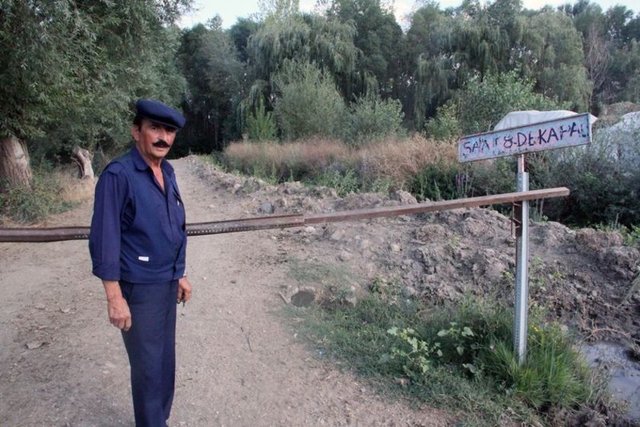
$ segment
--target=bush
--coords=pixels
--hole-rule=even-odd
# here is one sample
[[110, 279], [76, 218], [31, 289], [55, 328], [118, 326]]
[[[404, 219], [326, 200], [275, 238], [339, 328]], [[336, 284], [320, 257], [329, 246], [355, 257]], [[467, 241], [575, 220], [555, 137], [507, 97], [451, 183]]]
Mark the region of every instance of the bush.
[[278, 74], [273, 79], [278, 92], [278, 96], [275, 102], [275, 114], [284, 138], [289, 140], [312, 136], [339, 137], [344, 134], [345, 123], [347, 112], [345, 104], [330, 75], [323, 72], [316, 65], [307, 63], [288, 62]]
[[[485, 76], [484, 80], [473, 79], [468, 81], [463, 89], [455, 96], [454, 101], [456, 103], [457, 119], [463, 135], [489, 131], [503, 116], [512, 111], [521, 110], [545, 110], [564, 109], [568, 108], [567, 104], [563, 104], [534, 92], [534, 81], [524, 80], [519, 77], [515, 71], [505, 73]], [[451, 111], [447, 109], [441, 109], [442, 113], [450, 115]], [[446, 120], [446, 116], [440, 120]]]
[[246, 120], [246, 126], [249, 139], [257, 141], [271, 141], [275, 140], [277, 133], [277, 128], [273, 114], [271, 111], [267, 112], [262, 98], [261, 98], [254, 112], [249, 114]]
[[425, 125], [425, 132], [428, 137], [436, 139], [444, 139], [455, 138], [461, 136], [461, 126], [458, 117], [456, 102], [448, 102], [437, 109], [436, 118], [429, 119]]
[[[640, 145], [634, 143], [635, 138], [631, 135], [623, 141], [612, 142], [606, 132], [597, 132], [591, 145], [547, 153], [544, 157], [538, 157], [531, 174], [532, 188], [567, 186], [572, 192], [566, 199], [552, 199], [544, 204], [544, 213], [549, 219], [579, 226], [592, 226], [597, 224], [633, 226], [640, 223], [640, 170], [637, 165], [640, 158]], [[625, 152], [620, 156], [619, 146], [624, 147]]]
[[464, 185], [466, 179], [461, 167], [453, 163], [441, 163], [431, 164], [426, 166], [416, 175], [410, 187], [410, 192], [419, 200], [447, 200], [464, 197], [466, 196]]
[[409, 138], [396, 139], [390, 138], [360, 147], [356, 153], [358, 159], [357, 164], [358, 171], [364, 182], [372, 182], [383, 179], [391, 182], [395, 187], [410, 190], [415, 177], [421, 170], [429, 165], [438, 164], [457, 164], [457, 158], [455, 141], [437, 141], [433, 139], [427, 139], [417, 134]]
[[356, 173], [352, 170], [341, 171], [334, 169], [329, 169], [324, 172], [312, 180], [313, 184], [327, 187], [335, 189], [338, 195], [342, 197], [351, 193], [355, 193], [359, 191], [361, 187], [361, 184]]
[[383, 100], [376, 96], [365, 96], [358, 99], [351, 105], [350, 122], [346, 137], [348, 141], [355, 145], [361, 145], [388, 137], [400, 134], [402, 130], [402, 123], [404, 115], [400, 101], [391, 99]]

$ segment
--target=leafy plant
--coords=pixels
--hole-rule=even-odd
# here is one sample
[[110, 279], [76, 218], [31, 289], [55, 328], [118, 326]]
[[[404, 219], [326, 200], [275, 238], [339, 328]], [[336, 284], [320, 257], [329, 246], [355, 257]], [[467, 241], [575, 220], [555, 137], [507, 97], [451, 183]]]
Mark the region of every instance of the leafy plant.
[[388, 99], [384, 100], [377, 96], [368, 95], [359, 98], [351, 105], [350, 118], [350, 124], [347, 130], [347, 138], [353, 145], [362, 145], [391, 136], [401, 133], [402, 127], [403, 115], [401, 103], [397, 100]]
[[275, 140], [277, 132], [277, 128], [273, 114], [271, 111], [266, 111], [265, 105], [263, 100], [261, 97], [255, 110], [247, 118], [247, 130], [249, 139], [259, 141], [271, 141]]
[[408, 379], [404, 386], [407, 392], [432, 404], [473, 414], [479, 424], [495, 425], [506, 420], [498, 418], [500, 414], [511, 413], [511, 420], [527, 420], [527, 424], [537, 424], [547, 413], [586, 407], [594, 409], [611, 408], [605, 397], [604, 383], [596, 382], [572, 344], [572, 340], [558, 325], [541, 322], [537, 311], [531, 313], [529, 346], [526, 364], [520, 365], [512, 350], [512, 311], [484, 302], [470, 299], [452, 307], [433, 307], [394, 296], [393, 284], [379, 279], [372, 284], [374, 294], [362, 300], [353, 308], [340, 307], [334, 310], [313, 310], [305, 312], [307, 317], [305, 330], [309, 339], [359, 372], [390, 383], [400, 378]]
[[313, 180], [313, 184], [334, 188], [339, 196], [343, 197], [348, 194], [358, 192], [360, 188], [360, 184], [359, 179], [355, 171], [351, 169], [349, 169], [343, 172], [338, 170], [333, 170], [329, 169], [320, 175]]
[[441, 357], [443, 353], [438, 342], [431, 343], [420, 338], [412, 328], [406, 328], [399, 330], [396, 326], [386, 331], [392, 336], [397, 337], [406, 344], [408, 348], [391, 347], [391, 359], [398, 358], [402, 360], [404, 373], [410, 378], [416, 379], [417, 378], [421, 379], [431, 368], [435, 357]]
[[278, 89], [279, 95], [275, 104], [275, 115], [283, 135], [287, 139], [293, 139], [312, 136], [339, 136], [343, 134], [346, 115], [346, 107], [342, 98], [338, 92], [332, 77], [314, 64], [308, 63], [288, 61], [278, 73], [273, 78], [274, 84]]

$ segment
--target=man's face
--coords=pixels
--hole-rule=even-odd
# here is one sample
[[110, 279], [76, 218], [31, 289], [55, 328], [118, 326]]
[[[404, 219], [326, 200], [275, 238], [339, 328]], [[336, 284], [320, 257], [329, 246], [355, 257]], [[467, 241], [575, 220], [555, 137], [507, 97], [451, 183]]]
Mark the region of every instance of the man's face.
[[136, 145], [141, 155], [147, 162], [156, 163], [160, 162], [168, 153], [176, 137], [177, 130], [168, 126], [160, 124], [145, 118], [143, 118], [139, 126], [134, 124], [131, 131], [133, 139], [136, 141]]

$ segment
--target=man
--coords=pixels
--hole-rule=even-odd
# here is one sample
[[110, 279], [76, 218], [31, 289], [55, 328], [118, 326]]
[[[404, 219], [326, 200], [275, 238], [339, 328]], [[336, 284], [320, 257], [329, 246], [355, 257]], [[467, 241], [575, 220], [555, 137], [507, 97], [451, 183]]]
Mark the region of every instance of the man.
[[135, 146], [126, 154], [114, 160], [105, 168], [97, 184], [89, 244], [93, 265], [93, 274], [102, 279], [107, 299], [108, 315], [111, 323], [121, 330], [131, 369], [132, 393], [136, 426], [164, 427], [170, 414], [174, 391], [176, 303], [190, 301], [192, 288], [185, 274], [185, 260], [186, 240], [185, 213], [172, 166], [165, 159], [175, 139], [177, 131], [184, 126], [185, 120], [181, 113], [156, 100], [139, 100], [136, 104], [136, 114], [131, 131]]

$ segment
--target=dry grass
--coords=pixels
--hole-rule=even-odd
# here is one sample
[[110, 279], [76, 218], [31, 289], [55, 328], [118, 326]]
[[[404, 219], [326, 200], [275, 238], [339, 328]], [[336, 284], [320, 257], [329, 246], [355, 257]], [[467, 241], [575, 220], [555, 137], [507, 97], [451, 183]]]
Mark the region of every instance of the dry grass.
[[245, 173], [271, 177], [277, 181], [290, 179], [301, 180], [313, 180], [329, 170], [353, 170], [358, 173], [362, 182], [373, 182], [380, 179], [388, 180], [395, 186], [404, 188], [426, 165], [457, 162], [456, 144], [452, 141], [438, 141], [416, 135], [403, 139], [387, 139], [357, 148], [351, 148], [339, 141], [317, 138], [286, 143], [268, 142], [257, 143], [241, 142], [232, 144], [224, 151], [224, 161], [228, 167]]
[[228, 167], [249, 174], [271, 174], [273, 178], [280, 180], [293, 178], [299, 180], [318, 175], [331, 166], [337, 163], [351, 162], [352, 156], [351, 150], [345, 145], [338, 141], [320, 138], [314, 138], [290, 143], [265, 142], [255, 143], [244, 142], [234, 143], [228, 146], [224, 153], [224, 159]]
[[85, 201], [93, 198], [96, 181], [95, 179], [79, 179], [77, 176], [77, 171], [72, 172], [69, 170], [54, 171], [54, 178], [60, 188], [60, 197], [63, 201], [72, 203]]
[[400, 140], [388, 139], [372, 145], [365, 146], [358, 151], [359, 163], [363, 175], [368, 175], [369, 179], [385, 178], [390, 180], [396, 185], [403, 187], [424, 169], [427, 165], [446, 163], [457, 163], [457, 154], [455, 142], [449, 141], [439, 141], [425, 138], [417, 134], [412, 137]]

